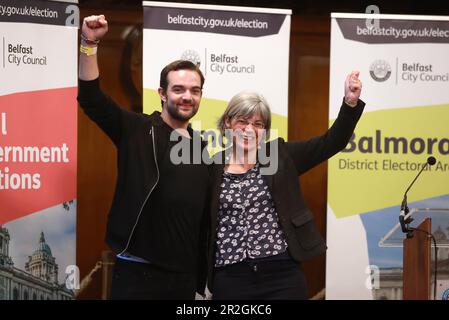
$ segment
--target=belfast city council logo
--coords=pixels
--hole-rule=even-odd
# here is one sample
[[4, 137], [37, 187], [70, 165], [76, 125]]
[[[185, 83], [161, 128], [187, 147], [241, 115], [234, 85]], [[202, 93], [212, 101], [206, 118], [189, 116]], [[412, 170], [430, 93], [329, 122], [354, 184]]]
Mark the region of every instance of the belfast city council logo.
[[190, 49], [185, 51], [184, 51], [181, 56], [181, 59], [190, 61], [197, 65], [199, 68], [201, 64], [201, 59], [199, 54], [195, 51]]
[[370, 74], [373, 79], [378, 82], [383, 82], [387, 80], [388, 80], [391, 75], [391, 68], [388, 62], [384, 60], [375, 60], [370, 66], [369, 71], [370, 69]]

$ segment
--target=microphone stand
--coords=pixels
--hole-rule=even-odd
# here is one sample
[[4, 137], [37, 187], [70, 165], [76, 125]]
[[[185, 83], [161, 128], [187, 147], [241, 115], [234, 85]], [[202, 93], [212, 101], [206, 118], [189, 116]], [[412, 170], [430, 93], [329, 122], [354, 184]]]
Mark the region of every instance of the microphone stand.
[[409, 209], [407, 203], [407, 194], [424, 169], [435, 164], [437, 160], [433, 157], [429, 157], [426, 163], [424, 164], [419, 172], [409, 186], [405, 192], [401, 206], [401, 212], [400, 210], [399, 220], [402, 232], [406, 233], [406, 237], [409, 239], [413, 237], [413, 232], [415, 229], [411, 227], [409, 227], [409, 225], [413, 220], [414, 219], [409, 216], [407, 217], [408, 212], [409, 214]]

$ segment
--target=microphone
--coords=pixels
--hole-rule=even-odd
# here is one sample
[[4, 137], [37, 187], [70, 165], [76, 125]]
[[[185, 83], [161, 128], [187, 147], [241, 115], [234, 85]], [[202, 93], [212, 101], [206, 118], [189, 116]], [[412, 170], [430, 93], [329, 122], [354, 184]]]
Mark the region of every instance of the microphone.
[[399, 220], [402, 232], [407, 234], [409, 237], [409, 232], [412, 231], [408, 228], [408, 224], [412, 222], [414, 220], [410, 218], [405, 219], [405, 216], [409, 213], [409, 209], [407, 203], [407, 194], [424, 169], [435, 164], [436, 162], [436, 158], [432, 156], [430, 156], [429, 158], [428, 156], [426, 163], [424, 164], [419, 172], [406, 190], [404, 194], [402, 202], [400, 211]]

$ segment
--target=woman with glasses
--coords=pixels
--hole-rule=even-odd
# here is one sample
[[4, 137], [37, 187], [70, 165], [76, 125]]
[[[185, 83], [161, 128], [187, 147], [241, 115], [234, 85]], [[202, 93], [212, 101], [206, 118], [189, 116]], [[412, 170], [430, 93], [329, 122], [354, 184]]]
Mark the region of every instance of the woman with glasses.
[[[292, 141], [286, 142], [281, 138], [267, 142], [271, 126], [271, 112], [267, 102], [260, 94], [249, 92], [241, 92], [232, 98], [218, 123], [221, 133], [229, 138], [231, 147], [215, 156], [215, 170], [216, 180], [213, 192], [216, 196], [211, 200], [211, 244], [209, 252], [210, 264], [208, 288], [212, 291], [213, 299], [307, 299], [306, 279], [301, 269], [301, 262], [326, 252], [326, 244], [316, 228], [311, 211], [306, 206], [301, 192], [298, 176], [334, 155], [346, 146], [362, 113], [365, 103], [360, 100], [361, 86], [358, 72], [352, 72], [345, 81], [345, 95], [338, 117], [332, 126], [325, 134], [306, 141]], [[275, 162], [275, 170], [264, 170]], [[263, 155], [268, 161], [260, 161]]]

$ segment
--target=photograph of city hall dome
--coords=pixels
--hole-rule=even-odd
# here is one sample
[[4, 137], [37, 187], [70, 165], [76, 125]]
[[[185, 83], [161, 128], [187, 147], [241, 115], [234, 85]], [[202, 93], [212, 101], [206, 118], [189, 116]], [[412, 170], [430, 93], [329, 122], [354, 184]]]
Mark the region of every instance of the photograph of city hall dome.
[[14, 262], [10, 255], [9, 244], [13, 237], [5, 227], [0, 225], [0, 300], [69, 300], [74, 298], [74, 293], [66, 288], [65, 283], [58, 283], [58, 276], [59, 268], [56, 259], [53, 255], [50, 247], [46, 242], [44, 232], [41, 232], [34, 252], [28, 257], [28, 261], [23, 267], [14, 265]]

